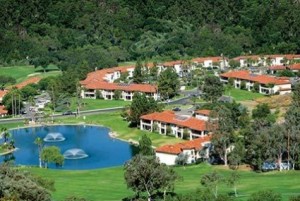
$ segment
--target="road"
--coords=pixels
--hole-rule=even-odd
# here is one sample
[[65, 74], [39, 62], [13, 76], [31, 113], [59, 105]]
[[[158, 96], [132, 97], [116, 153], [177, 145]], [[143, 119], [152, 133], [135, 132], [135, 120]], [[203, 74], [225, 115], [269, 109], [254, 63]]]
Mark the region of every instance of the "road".
[[[190, 91], [186, 91], [182, 94], [184, 94], [184, 97], [175, 100], [171, 100], [163, 102], [164, 103], [171, 105], [180, 104], [186, 104], [187, 102], [193, 94], [196, 94], [197, 92], [196, 90], [192, 90]], [[80, 111], [80, 115], [89, 115], [105, 113], [110, 112], [118, 111], [122, 109], [124, 107], [115, 107], [113, 108], [98, 109], [94, 110]], [[4, 119], [0, 119], [0, 124], [11, 123], [26, 121], [24, 120], [29, 118], [28, 116], [26, 117], [21, 117]], [[55, 119], [68, 117], [67, 115], [57, 114], [56, 114], [52, 116]], [[190, 113], [188, 110], [186, 113]], [[190, 108], [189, 110], [191, 110]]]
[[[109, 112], [113, 112], [121, 110], [124, 107], [115, 107], [113, 108], [98, 109], [94, 110], [81, 111], [80, 113], [81, 117], [83, 115], [89, 115], [105, 113]], [[9, 123], [21, 122], [25, 120], [27, 118], [23, 117], [18, 117], [18, 118], [0, 119], [0, 124]], [[74, 116], [72, 115], [68, 115], [56, 114], [52, 116], [54, 117], [52, 118], [56, 119], [61, 118], [65, 118], [69, 116]]]

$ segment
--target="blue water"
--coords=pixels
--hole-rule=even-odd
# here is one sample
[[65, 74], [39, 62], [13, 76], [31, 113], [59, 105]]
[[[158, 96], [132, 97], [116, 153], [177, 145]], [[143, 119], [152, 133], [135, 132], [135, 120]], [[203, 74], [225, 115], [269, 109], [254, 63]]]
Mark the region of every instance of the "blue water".
[[112, 138], [108, 135], [109, 129], [102, 127], [90, 126], [61, 125], [63, 126], [54, 126], [36, 127], [10, 130], [18, 150], [13, 153], [13, 155], [1, 156], [0, 161], [1, 162], [10, 158], [14, 158], [14, 163], [17, 165], [30, 165], [37, 166], [39, 165], [37, 145], [34, 144], [34, 140], [38, 137], [43, 139], [48, 133], [57, 132], [61, 133], [67, 140], [60, 142], [44, 142], [45, 147], [53, 145], [60, 148], [62, 155], [67, 149], [78, 148], [82, 149], [90, 156], [86, 158], [75, 160], [69, 160], [65, 159], [63, 167], [57, 167], [53, 164], [49, 164], [49, 168], [58, 169], [80, 170], [89, 169], [103, 168], [123, 165], [128, 160], [134, 155], [135, 147], [125, 142]]

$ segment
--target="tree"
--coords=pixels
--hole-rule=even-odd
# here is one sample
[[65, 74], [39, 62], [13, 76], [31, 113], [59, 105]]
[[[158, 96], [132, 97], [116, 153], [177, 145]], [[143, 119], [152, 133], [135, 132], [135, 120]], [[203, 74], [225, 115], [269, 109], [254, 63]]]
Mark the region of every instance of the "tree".
[[32, 200], [47, 201], [51, 201], [51, 195], [49, 191], [54, 191], [54, 182], [50, 180], [47, 180], [37, 176], [32, 175], [28, 172], [24, 172], [17, 168], [10, 167], [9, 164], [0, 164], [0, 201], [2, 199], [11, 201], [14, 200]]
[[124, 168], [125, 172], [124, 175], [126, 183], [128, 188], [130, 188], [139, 195], [141, 193], [146, 192], [149, 201], [156, 191], [162, 190], [165, 192], [168, 190], [172, 190], [174, 186], [175, 181], [179, 178], [173, 169], [163, 164], [160, 164], [158, 160], [154, 156], [150, 156], [136, 155], [129, 161], [125, 164]]
[[264, 103], [262, 104], [258, 104], [252, 111], [252, 118], [255, 119], [261, 120], [265, 120], [271, 123], [274, 123], [276, 119], [275, 120], [275, 116], [273, 116], [269, 107], [268, 104]]
[[115, 100], [119, 100], [121, 98], [122, 92], [119, 90], [115, 90], [114, 93], [114, 98]]
[[149, 156], [154, 155], [154, 151], [152, 147], [152, 142], [150, 138], [145, 134], [143, 134], [140, 139], [139, 142], [139, 153], [142, 155]]
[[230, 68], [234, 68], [233, 69], [240, 67], [240, 62], [232, 59], [230, 61], [229, 59], [229, 64]]
[[135, 93], [133, 97], [133, 100], [130, 106], [129, 114], [128, 119], [131, 123], [134, 126], [139, 124], [140, 118], [143, 115], [157, 111], [160, 111], [161, 109], [160, 105], [151, 97], [149, 98], [147, 98], [145, 94]]
[[24, 87], [21, 89], [22, 98], [25, 100], [28, 100], [30, 96], [31, 97], [32, 97], [38, 94], [36, 87], [35, 89], [32, 85], [28, 85]]
[[50, 146], [42, 149], [41, 156], [42, 161], [46, 162], [45, 163], [45, 167], [47, 168], [49, 163], [54, 163], [58, 166], [62, 166], [64, 162], [64, 158], [62, 154], [60, 153], [60, 149], [58, 147], [54, 146]]
[[246, 82], [244, 80], [242, 81], [241, 82], [240, 88], [243, 90], [247, 89], [246, 88]]
[[179, 89], [180, 83], [178, 79], [178, 76], [174, 70], [170, 68], [167, 68], [167, 69], [160, 73], [158, 80], [158, 91], [162, 99], [168, 99], [173, 97], [177, 94]]
[[181, 153], [176, 157], [175, 162], [177, 165], [186, 165], [188, 160], [188, 155], [183, 153]]
[[239, 173], [235, 170], [233, 170], [230, 175], [228, 179], [227, 177], [227, 184], [231, 187], [233, 188], [234, 193], [235, 197], [238, 197], [237, 190], [237, 183], [239, 182], [240, 178], [240, 177]]
[[213, 119], [210, 121], [208, 126], [212, 128], [211, 129], [214, 134], [212, 138], [212, 143], [214, 147], [214, 151], [215, 151], [220, 155], [224, 162], [224, 165], [227, 166], [228, 164], [228, 159], [229, 149], [233, 140], [234, 123], [231, 117], [232, 115], [231, 111], [227, 108], [225, 106], [221, 105], [222, 106], [218, 106], [212, 114], [215, 114], [215, 117], [209, 119]]
[[204, 95], [204, 97], [203, 95], [204, 100], [209, 101], [212, 103], [218, 102], [217, 101], [219, 97], [221, 97], [224, 92], [224, 88], [223, 85], [218, 77], [214, 76], [206, 76], [204, 79], [203, 87], [202, 87]]
[[234, 143], [233, 149], [229, 155], [228, 157], [229, 167], [234, 170], [238, 169], [239, 165], [241, 165], [243, 158], [244, 160], [245, 155], [245, 151], [244, 144], [240, 141], [236, 141], [238, 142]]
[[8, 111], [8, 112], [14, 116], [15, 115], [20, 114], [21, 110], [24, 106], [22, 99], [22, 94], [20, 90], [15, 88], [14, 88], [8, 92], [3, 98], [2, 102], [5, 107]]
[[6, 144], [11, 136], [11, 134], [9, 133], [7, 128], [5, 127], [1, 127], [0, 132], [0, 134], [3, 138], [4, 140], [4, 144], [5, 142]]
[[215, 170], [214, 172], [206, 174], [201, 177], [200, 183], [209, 190], [213, 194], [215, 198], [218, 198], [218, 186], [222, 180], [221, 181], [221, 177]]
[[150, 81], [151, 79], [150, 83], [155, 82], [157, 81], [158, 77], [158, 72], [159, 70], [156, 64], [154, 64], [154, 66], [150, 68], [150, 73], [149, 71], [150, 77]]
[[253, 194], [252, 194], [248, 200], [249, 201], [281, 201], [281, 195], [278, 193], [274, 192], [270, 190], [264, 190], [262, 191], [257, 192]]
[[300, 127], [299, 123], [300, 119], [300, 84], [297, 84], [294, 89], [294, 92], [292, 98], [292, 102], [287, 111], [285, 115], [285, 129], [286, 127], [285, 137], [287, 141], [287, 153], [288, 161], [292, 160], [293, 166], [293, 170], [298, 160], [298, 164], [299, 166], [300, 152], [299, 142], [300, 140]]
[[43, 140], [39, 137], [37, 137], [34, 142], [38, 147], [39, 159], [39, 167], [42, 168], [42, 155], [41, 157], [42, 153], [43, 145]]
[[143, 71], [143, 67], [141, 61], [138, 60], [134, 69], [133, 74], [133, 82], [139, 84], [144, 82], [143, 74], [142, 69]]

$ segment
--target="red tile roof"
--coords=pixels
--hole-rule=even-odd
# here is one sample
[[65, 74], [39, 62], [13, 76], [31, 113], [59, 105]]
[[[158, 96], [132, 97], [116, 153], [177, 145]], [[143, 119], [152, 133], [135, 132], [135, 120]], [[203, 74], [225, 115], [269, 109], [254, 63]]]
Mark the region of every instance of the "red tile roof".
[[165, 62], [164, 61], [163, 66], [169, 67], [173, 67], [173, 66], [178, 64], [182, 64], [184, 62], [181, 60], [176, 60], [178, 61], [173, 61]]
[[[219, 62], [223, 60], [223, 57], [198, 57], [200, 58], [195, 58], [191, 60], [194, 62], [202, 63], [206, 61], [210, 61], [211, 60], [213, 62]], [[224, 58], [225, 60], [228, 58]]]
[[0, 115], [5, 114], [9, 113], [8, 112], [3, 105], [0, 105]]
[[7, 90], [0, 90], [0, 98], [2, 98], [9, 92]]
[[85, 89], [110, 90], [118, 90], [125, 91], [138, 92], [153, 93], [157, 92], [157, 87], [149, 84], [124, 84], [116, 83], [98, 82], [91, 82], [83, 87], [87, 88]]
[[[128, 84], [130, 85], [115, 83], [108, 83], [105, 79], [106, 74], [111, 73], [117, 72], [118, 71], [122, 73], [126, 72], [131, 69], [134, 69], [135, 66], [129, 65], [131, 66], [124, 66], [116, 67], [105, 69], [95, 71], [88, 74], [86, 79], [79, 82], [87, 89], [92, 89], [113, 90], [119, 90], [126, 91], [139, 92], [154, 93], [157, 91], [157, 87], [152, 85], [146, 84]], [[151, 64], [148, 65], [151, 66]]]
[[281, 65], [273, 65], [275, 66], [271, 66], [270, 65], [269, 70], [284, 70], [288, 67]]
[[196, 109], [195, 114], [199, 114], [207, 116], [211, 115], [210, 114], [211, 110], [197, 110]]
[[210, 142], [211, 138], [211, 135], [207, 135], [207, 136], [197, 138], [193, 140], [180, 143], [179, 143], [172, 145], [166, 145], [156, 148], [156, 152], [171, 154], [177, 155], [181, 153], [182, 151], [186, 149], [190, 149], [201, 150], [203, 142], [204, 143]]
[[290, 81], [286, 79], [282, 79], [270, 76], [264, 75], [256, 75], [252, 74], [248, 71], [246, 70], [242, 70], [244, 71], [232, 71], [221, 74], [220, 77], [233, 78], [250, 81], [257, 82], [261, 84], [273, 84], [277, 85], [288, 84], [290, 83]]
[[273, 59], [280, 57], [285, 58], [289, 60], [300, 58], [300, 55], [294, 54], [277, 54], [273, 55], [266, 55], [265, 57]]
[[300, 70], [300, 63], [295, 63], [297, 64], [293, 64], [289, 66], [289, 69], [294, 70]]
[[259, 60], [260, 56], [258, 55], [250, 55], [248, 56], [241, 56], [233, 58], [233, 60], [237, 60], [237, 61], [241, 60], [245, 60], [249, 59], [254, 60]]
[[142, 119], [149, 120], [153, 120], [176, 125], [180, 127], [189, 128], [193, 130], [200, 131], [205, 131], [207, 130], [206, 126], [206, 122], [202, 120], [192, 117], [185, 117], [187, 118], [182, 120], [172, 111], [165, 111], [161, 112], [157, 112], [141, 116], [140, 118]]

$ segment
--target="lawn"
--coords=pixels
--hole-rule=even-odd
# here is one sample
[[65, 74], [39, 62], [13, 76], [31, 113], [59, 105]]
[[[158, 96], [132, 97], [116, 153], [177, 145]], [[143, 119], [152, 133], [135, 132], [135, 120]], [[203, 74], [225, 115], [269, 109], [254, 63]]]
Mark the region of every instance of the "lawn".
[[228, 90], [228, 87], [225, 91], [225, 95], [233, 97], [234, 100], [238, 101], [255, 100], [256, 98], [260, 98], [265, 96], [264, 95], [257, 93], [256, 93], [249, 91], [233, 88], [229, 89]]
[[52, 65], [49, 65], [48, 70], [46, 73], [43, 73], [42, 67], [34, 68], [34, 66], [16, 66], [4, 67], [0, 67], [0, 75], [3, 75], [10, 76], [16, 79], [18, 84], [20, 82], [21, 82], [25, 80], [29, 77], [31, 76], [35, 76], [44, 77], [52, 75], [57, 75], [61, 73], [56, 66]]
[[161, 135], [157, 133], [152, 133], [147, 131], [143, 131], [139, 129], [135, 128], [132, 128], [128, 127], [128, 122], [123, 120], [119, 113], [104, 113], [102, 114], [86, 116], [85, 118], [82, 116], [78, 118], [72, 117], [56, 120], [57, 122], [62, 123], [80, 123], [84, 122], [88, 124], [93, 124], [102, 125], [111, 128], [112, 131], [117, 133], [119, 138], [121, 139], [138, 141], [141, 135], [144, 134], [148, 134], [148, 135], [151, 139], [154, 146], [159, 146], [165, 144], [171, 144], [183, 141], [183, 140], [171, 136], [167, 136]]
[[[84, 171], [49, 170], [36, 168], [24, 168], [27, 170], [38, 175], [55, 180], [55, 186], [56, 190], [53, 194], [54, 200], [61, 200], [71, 195], [76, 196], [83, 197], [91, 201], [106, 200], [120, 200], [125, 197], [130, 196], [134, 194], [131, 190], [127, 189], [124, 179], [122, 167], [116, 167], [112, 168]], [[239, 171], [241, 177], [240, 181], [237, 187], [238, 193], [240, 196], [237, 200], [245, 200], [254, 192], [265, 189], [270, 189], [282, 194], [283, 200], [288, 200], [288, 197], [294, 195], [299, 194], [300, 184], [298, 180], [300, 173], [295, 171], [284, 172], [255, 173], [250, 171], [243, 170]], [[195, 192], [197, 188], [201, 188], [200, 181], [201, 176], [214, 170], [215, 170], [225, 178], [229, 175], [231, 170], [224, 170], [224, 168], [219, 166], [211, 166], [207, 164], [201, 164], [199, 165], [189, 166], [185, 168], [181, 167], [176, 167], [175, 170], [184, 180], [176, 182], [175, 192], [180, 193], [188, 193]], [[233, 191], [223, 183], [219, 187], [219, 193], [230, 193]]]
[[[111, 100], [93, 99], [81, 99], [82, 103], [81, 111], [82, 110], [90, 110], [107, 108], [118, 107], [122, 107], [128, 105], [130, 105], [130, 102], [122, 100]], [[75, 111], [77, 107], [76, 102], [77, 102], [76, 98], [72, 98], [71, 103], [70, 110]]]

